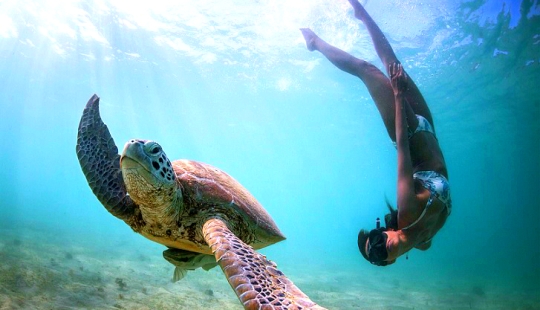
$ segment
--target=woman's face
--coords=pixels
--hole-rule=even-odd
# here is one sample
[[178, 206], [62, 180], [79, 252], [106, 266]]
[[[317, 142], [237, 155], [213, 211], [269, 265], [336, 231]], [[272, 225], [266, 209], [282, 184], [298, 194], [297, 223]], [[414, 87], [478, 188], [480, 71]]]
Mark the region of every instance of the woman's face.
[[369, 237], [366, 241], [365, 252], [369, 258], [369, 261], [373, 264], [381, 266], [385, 266], [387, 264], [386, 261], [388, 257], [387, 244], [387, 235], [380, 229], [374, 229], [369, 233]]
[[397, 258], [399, 255], [399, 240], [398, 233], [395, 231], [390, 230], [385, 232], [388, 236], [387, 240], [386, 247], [388, 254], [387, 260], [389, 265], [390, 264], [394, 263]]

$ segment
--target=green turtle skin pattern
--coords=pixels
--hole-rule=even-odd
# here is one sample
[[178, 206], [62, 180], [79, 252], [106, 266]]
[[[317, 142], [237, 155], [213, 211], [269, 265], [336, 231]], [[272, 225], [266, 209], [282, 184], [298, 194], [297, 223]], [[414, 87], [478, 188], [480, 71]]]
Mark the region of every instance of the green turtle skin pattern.
[[132, 222], [135, 212], [138, 208], [128, 195], [125, 186], [120, 167], [120, 155], [113, 139], [107, 127], [101, 119], [99, 112], [99, 97], [94, 94], [88, 102], [85, 108], [79, 125], [78, 132], [76, 151], [81, 167], [90, 187], [97, 198], [105, 207], [109, 212], [118, 218], [128, 222]]
[[252, 247], [243, 242], [231, 232], [222, 220], [215, 218], [207, 221], [203, 227], [203, 234], [206, 241], [211, 247], [217, 261], [227, 278], [229, 283], [239, 298], [245, 309], [276, 309], [325, 309], [312, 301], [281, 272], [277, 268], [276, 264], [270, 261], [263, 255], [254, 251]]

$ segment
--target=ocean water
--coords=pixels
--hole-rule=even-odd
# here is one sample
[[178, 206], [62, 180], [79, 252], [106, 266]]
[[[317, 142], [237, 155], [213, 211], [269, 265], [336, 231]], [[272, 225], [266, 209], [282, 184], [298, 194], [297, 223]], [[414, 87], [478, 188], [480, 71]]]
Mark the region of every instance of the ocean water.
[[399, 57], [421, 89], [433, 113], [439, 139], [448, 165], [453, 198], [453, 213], [427, 252], [414, 251], [385, 268], [369, 265], [358, 252], [356, 238], [359, 229], [374, 227], [375, 218], [385, 215], [385, 195], [395, 205], [396, 193], [396, 154], [373, 103], [361, 81], [336, 69], [321, 54], [308, 51], [298, 28], [309, 27], [332, 44], [381, 67], [364, 26], [354, 18], [347, 1], [268, 0], [252, 1], [56, 1], [7, 0], [0, 3], [0, 135], [4, 150], [0, 154], [0, 309], [242, 309], [220, 270], [194, 271], [179, 283], [171, 283], [173, 267], [161, 257], [164, 247], [133, 233], [129, 227], [108, 213], [91, 193], [78, 163], [75, 150], [78, 123], [86, 101], [95, 93], [101, 97], [101, 115], [120, 149], [131, 137], [158, 141], [171, 159], [195, 159], [221, 168], [242, 183], [266, 207], [288, 240], [260, 250], [316, 302], [330, 309], [540, 309], [540, 144], [540, 4], [535, 0], [421, 1], [365, 0], [365, 7], [386, 34]]

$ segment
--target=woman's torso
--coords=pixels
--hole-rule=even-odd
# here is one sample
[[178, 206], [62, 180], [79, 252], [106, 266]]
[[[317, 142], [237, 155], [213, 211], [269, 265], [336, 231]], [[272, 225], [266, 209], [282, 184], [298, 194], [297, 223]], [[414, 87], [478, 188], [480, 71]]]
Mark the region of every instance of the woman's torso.
[[[449, 214], [448, 206], [437, 198], [433, 197], [433, 193], [427, 189], [421, 180], [415, 179], [415, 190], [417, 205], [416, 212], [407, 216], [410, 227], [403, 231], [411, 238], [415, 239], [415, 243], [419, 246], [430, 241], [433, 237], [443, 226]], [[448, 180], [448, 173], [445, 161], [437, 139], [432, 133], [426, 132], [418, 132], [411, 137], [410, 142], [410, 151], [414, 174], [420, 171], [434, 171], [442, 175]]]
[[431, 192], [423, 186], [419, 180], [415, 180], [415, 189], [417, 200], [417, 213], [410, 217], [407, 227], [400, 227], [408, 238], [410, 238], [415, 247], [420, 247], [431, 241], [431, 240], [443, 226], [449, 215], [446, 205], [441, 201], [437, 199], [432, 199], [430, 203]]

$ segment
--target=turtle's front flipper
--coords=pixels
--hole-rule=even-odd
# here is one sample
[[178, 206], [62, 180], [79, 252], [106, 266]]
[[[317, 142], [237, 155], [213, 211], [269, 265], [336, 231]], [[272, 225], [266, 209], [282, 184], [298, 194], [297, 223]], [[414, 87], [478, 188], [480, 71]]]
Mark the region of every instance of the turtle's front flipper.
[[120, 167], [120, 155], [107, 127], [101, 119], [99, 112], [99, 96], [93, 95], [88, 102], [84, 110], [79, 126], [76, 150], [79, 161], [84, 174], [93, 192], [99, 200], [111, 214], [125, 221], [130, 222], [135, 210], [136, 206], [129, 196], [126, 195], [126, 191]]
[[276, 264], [266, 259], [266, 257], [258, 253], [250, 246], [246, 244], [230, 231], [227, 226], [222, 220], [213, 218], [207, 221], [203, 227], [203, 234], [206, 241], [211, 247], [216, 259], [226, 276], [231, 286], [246, 309], [324, 309], [313, 302], [280, 271], [276, 268]]

